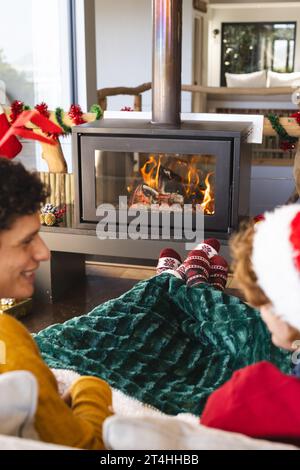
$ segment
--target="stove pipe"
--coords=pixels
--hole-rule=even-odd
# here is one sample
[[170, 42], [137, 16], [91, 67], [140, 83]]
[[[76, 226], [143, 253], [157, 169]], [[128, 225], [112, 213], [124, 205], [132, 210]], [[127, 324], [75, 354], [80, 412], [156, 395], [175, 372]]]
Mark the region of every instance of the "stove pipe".
[[181, 70], [182, 48], [182, 0], [153, 0], [153, 69], [152, 92], [152, 124], [171, 127], [180, 127], [181, 98]]

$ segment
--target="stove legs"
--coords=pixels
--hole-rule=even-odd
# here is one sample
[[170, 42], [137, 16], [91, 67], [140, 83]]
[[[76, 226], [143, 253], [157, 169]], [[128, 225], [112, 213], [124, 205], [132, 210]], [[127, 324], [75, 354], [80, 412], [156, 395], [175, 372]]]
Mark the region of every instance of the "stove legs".
[[63, 294], [74, 286], [78, 285], [79, 282], [84, 282], [85, 278], [85, 256], [86, 255], [62, 252], [51, 252], [51, 257], [49, 261], [41, 263], [39, 270], [37, 272], [36, 278], [35, 299], [48, 303], [52, 303], [62, 299]]

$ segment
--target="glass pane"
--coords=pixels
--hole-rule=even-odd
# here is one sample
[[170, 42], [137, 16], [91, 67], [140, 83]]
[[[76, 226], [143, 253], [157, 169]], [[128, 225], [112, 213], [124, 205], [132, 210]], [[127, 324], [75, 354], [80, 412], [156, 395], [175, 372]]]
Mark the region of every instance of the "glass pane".
[[294, 56], [295, 45], [295, 41], [294, 40], [290, 40], [289, 43], [289, 58], [288, 56], [289, 64], [289, 70], [293, 70]]
[[70, 102], [71, 77], [70, 72], [68, 0], [9, 0], [0, 0], [1, 21], [0, 36], [0, 80], [4, 83], [6, 94], [6, 101], [10, 102], [16, 99], [20, 100], [31, 106], [42, 100], [47, 102], [50, 108], [60, 107], [66, 107]]
[[[20, 100], [32, 107], [43, 101], [47, 103], [51, 111], [60, 106], [64, 109], [69, 109], [71, 98], [71, 69], [69, 0], [9, 0], [0, 0], [1, 21], [0, 36], [0, 104], [8, 105], [15, 100]], [[23, 150], [20, 156], [22, 162], [29, 168], [37, 168], [41, 170], [46, 170], [47, 166], [42, 164], [40, 145], [24, 141]]]
[[284, 40], [279, 39], [281, 40], [275, 40], [274, 43], [274, 60], [273, 65], [274, 69], [279, 70], [277, 69], [281, 70], [285, 68], [286, 66], [287, 57], [288, 53], [288, 41], [284, 39]]
[[195, 210], [201, 207], [206, 215], [213, 215], [215, 211], [215, 177], [216, 157], [212, 155], [189, 155], [165, 153], [161, 154], [155, 154], [102, 151], [96, 150], [95, 155], [96, 195], [96, 206], [106, 203], [112, 204], [118, 208], [119, 196], [127, 196], [128, 207], [141, 208], [147, 209], [154, 205], [160, 210], [165, 210], [178, 206], [182, 207], [186, 204], [190, 204]]
[[296, 23], [293, 22], [289, 23], [222, 23], [222, 29], [221, 84], [226, 86], [225, 73], [249, 73], [266, 69], [278, 72], [292, 72], [294, 69], [294, 47], [296, 32]]

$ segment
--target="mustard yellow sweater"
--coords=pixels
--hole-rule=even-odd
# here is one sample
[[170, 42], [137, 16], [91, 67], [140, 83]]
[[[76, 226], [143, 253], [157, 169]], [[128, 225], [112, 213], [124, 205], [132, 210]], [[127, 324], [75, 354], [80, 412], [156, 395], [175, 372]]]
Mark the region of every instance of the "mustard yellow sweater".
[[7, 315], [0, 315], [0, 340], [4, 343], [6, 350], [5, 364], [0, 364], [0, 374], [16, 370], [28, 370], [36, 377], [39, 387], [39, 394], [38, 405], [35, 417], [35, 428], [41, 440], [57, 444], [87, 449], [104, 449], [102, 437], [102, 424], [105, 418], [111, 415], [112, 396], [110, 387], [107, 383], [97, 378], [89, 377], [82, 377], [73, 383], [70, 392], [72, 400], [72, 407], [67, 406], [59, 395], [55, 377], [43, 361], [36, 344], [27, 330], [18, 321]]

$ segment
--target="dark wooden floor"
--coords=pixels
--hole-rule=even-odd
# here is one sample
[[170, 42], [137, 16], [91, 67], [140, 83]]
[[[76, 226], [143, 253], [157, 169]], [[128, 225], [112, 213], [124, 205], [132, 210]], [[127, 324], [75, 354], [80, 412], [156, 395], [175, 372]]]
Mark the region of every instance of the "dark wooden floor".
[[85, 314], [89, 312], [98, 305], [111, 299], [116, 298], [130, 289], [140, 280], [148, 278], [154, 275], [156, 271], [152, 268], [146, 269], [135, 268], [124, 266], [112, 266], [87, 264], [86, 269], [86, 277], [84, 283], [76, 286], [65, 294], [62, 300], [53, 304], [44, 304], [34, 301], [32, 312], [20, 320], [31, 332], [35, 333], [55, 323], [62, 323], [71, 318]]
[[[145, 268], [122, 266], [87, 264], [85, 283], [74, 287], [71, 291], [67, 292], [62, 300], [53, 304], [41, 304], [34, 301], [32, 312], [21, 320], [26, 327], [32, 332], [35, 333], [48, 326], [57, 323], [62, 323], [71, 318], [85, 314], [89, 312], [98, 305], [106, 301], [117, 297], [129, 290], [140, 280], [152, 277], [155, 273], [155, 268]], [[233, 280], [230, 277], [226, 291], [229, 294], [241, 296], [239, 292], [235, 287]]]

